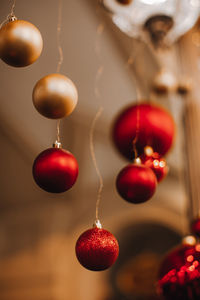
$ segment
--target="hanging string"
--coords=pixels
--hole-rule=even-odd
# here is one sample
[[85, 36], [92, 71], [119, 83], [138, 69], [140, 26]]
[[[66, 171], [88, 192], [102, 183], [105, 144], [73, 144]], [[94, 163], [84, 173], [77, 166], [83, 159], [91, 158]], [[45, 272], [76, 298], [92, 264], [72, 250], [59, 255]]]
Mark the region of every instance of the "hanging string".
[[12, 5], [10, 13], [8, 14], [6, 18], [0, 25], [0, 30], [2, 26], [6, 23], [10, 21], [12, 21], [17, 20], [16, 15], [15, 17], [14, 11], [16, 4], [16, 0], [14, 0]]
[[95, 217], [96, 215], [96, 221], [100, 220], [99, 219], [99, 206], [101, 198], [101, 196], [103, 188], [103, 179], [101, 175], [100, 171], [98, 167], [96, 158], [94, 148], [94, 131], [97, 120], [99, 119], [103, 111], [103, 107], [100, 107], [95, 116], [91, 125], [90, 132], [90, 150], [92, 159], [97, 175], [99, 179], [99, 187], [97, 196], [96, 207], [96, 212]]
[[56, 140], [59, 144], [60, 142], [60, 120], [61, 122], [60, 118], [57, 122], [57, 127], [56, 125], [57, 133], [57, 138]]
[[[62, 17], [62, 8], [63, 4], [62, 0], [59, 0], [58, 11], [58, 15], [57, 32], [57, 44], [59, 56], [59, 58], [56, 71], [58, 73], [60, 72], [61, 66], [63, 62], [63, 51], [62, 49], [60, 36], [61, 36]], [[58, 120], [57, 123], [57, 142], [61, 143], [60, 142], [60, 124], [61, 120]]]
[[[136, 131], [135, 136], [132, 142], [133, 148], [134, 156], [135, 160], [138, 156], [137, 148], [136, 145], [138, 141], [140, 129], [140, 112], [139, 105], [141, 97], [141, 94], [136, 77], [136, 76], [133, 75], [131, 76], [135, 84], [136, 98], [136, 103], [137, 107], [136, 112]], [[134, 44], [134, 42], [132, 42], [132, 51], [126, 63], [127, 70], [128, 68], [129, 70], [131, 66], [134, 66], [135, 61], [136, 63], [136, 58], [140, 50], [141, 50], [139, 44], [140, 46], [139, 42], [134, 54], [133, 56]]]
[[62, 0], [59, 0], [58, 12], [58, 16], [57, 31], [57, 44], [58, 48], [59, 58], [57, 66], [57, 68], [56, 72], [59, 73], [60, 71], [61, 66], [63, 62], [63, 51], [62, 49], [60, 37], [61, 33], [62, 17], [62, 4], [63, 6]]
[[[101, 226], [99, 219], [99, 207], [101, 199], [101, 196], [103, 188], [103, 179], [100, 172], [96, 159], [94, 148], [94, 140], [93, 142], [94, 136], [94, 132], [96, 123], [100, 117], [103, 111], [103, 107], [100, 107], [95, 116], [91, 125], [90, 130], [89, 139], [90, 137], [90, 151], [94, 167], [96, 171], [97, 175], [99, 179], [99, 187], [97, 195], [96, 205], [95, 214], [95, 223], [97, 226]], [[94, 84], [94, 93], [97, 100], [99, 100], [101, 96], [99, 89], [99, 82], [102, 76], [104, 69], [104, 67], [101, 62], [101, 55], [100, 38], [104, 31], [104, 27], [105, 29], [104, 23], [100, 23], [97, 28], [96, 33], [95, 45], [94, 48], [96, 56], [100, 64], [96, 73]], [[99, 10], [99, 6], [97, 6], [97, 14]]]

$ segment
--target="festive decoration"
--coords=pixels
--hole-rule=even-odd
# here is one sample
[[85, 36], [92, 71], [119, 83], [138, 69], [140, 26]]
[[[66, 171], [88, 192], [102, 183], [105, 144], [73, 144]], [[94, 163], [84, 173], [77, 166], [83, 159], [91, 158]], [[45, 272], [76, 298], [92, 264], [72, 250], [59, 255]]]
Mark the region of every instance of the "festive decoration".
[[200, 218], [199, 217], [197, 218], [192, 222], [191, 227], [191, 231], [195, 236], [200, 237]]
[[141, 158], [142, 163], [146, 166], [152, 169], [154, 172], [156, 176], [158, 182], [159, 182], [164, 179], [168, 172], [168, 167], [164, 158], [161, 157], [158, 153], [154, 152], [153, 151], [152, 147], [152, 152], [150, 155], [146, 154], [142, 155]]
[[195, 300], [200, 299], [200, 244], [197, 244], [193, 246], [187, 245], [182, 245], [175, 249], [166, 257], [161, 266], [158, 287], [159, 292], [165, 300], [170, 300], [174, 299], [179, 300]]
[[24, 67], [29, 65], [35, 62], [39, 57], [42, 51], [43, 45], [43, 41], [40, 32], [34, 25], [29, 22], [22, 20], [15, 20], [7, 23], [1, 27], [0, 32], [0, 57], [3, 61], [9, 65], [16, 67]]
[[78, 260], [82, 266], [89, 270], [96, 271], [100, 271], [105, 270], [112, 266], [116, 260], [118, 256], [119, 252], [119, 248], [118, 243], [115, 237], [110, 232], [106, 230], [101, 228], [96, 227], [86, 231], [81, 235], [77, 241], [76, 246], [76, 255]]
[[65, 150], [57, 148], [49, 148], [39, 154], [35, 160], [33, 166], [33, 176], [38, 186], [48, 192], [55, 193], [61, 193], [66, 191], [72, 187], [76, 181], [78, 174], [78, 164], [74, 156], [69, 152]]
[[171, 116], [167, 111], [160, 107], [150, 104], [145, 103], [138, 105], [133, 105], [125, 109], [118, 117], [115, 122], [113, 130], [113, 139], [115, 144], [117, 148], [123, 155], [129, 159], [133, 160], [133, 146], [132, 144], [137, 132], [137, 113], [139, 112], [140, 116], [138, 138], [137, 137], [136, 147], [139, 154], [142, 154], [145, 146], [149, 145], [157, 152], [162, 156], [168, 152], [172, 145], [174, 137], [175, 129], [174, 121]]
[[49, 74], [38, 81], [35, 86], [33, 92], [33, 103], [38, 112], [44, 116], [48, 118], [55, 119], [59, 119], [64, 117], [70, 115], [76, 106], [78, 99], [78, 95], [77, 90], [75, 86], [71, 80], [65, 76], [60, 74]]
[[117, 189], [122, 198], [129, 202], [137, 204], [137, 203], [141, 203], [146, 201], [150, 199], [153, 195], [154, 194], [156, 189], [157, 181], [156, 177], [153, 171], [149, 168], [143, 165], [135, 164], [130, 164], [121, 170], [117, 177], [116, 184]]

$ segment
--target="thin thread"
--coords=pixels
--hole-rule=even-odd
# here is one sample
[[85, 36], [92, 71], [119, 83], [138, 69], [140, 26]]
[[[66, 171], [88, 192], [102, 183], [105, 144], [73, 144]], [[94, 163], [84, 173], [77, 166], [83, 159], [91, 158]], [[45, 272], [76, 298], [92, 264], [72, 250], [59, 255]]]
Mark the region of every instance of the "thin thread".
[[100, 219], [99, 218], [99, 206], [101, 198], [101, 196], [103, 188], [103, 179], [101, 175], [100, 171], [98, 167], [96, 158], [94, 148], [94, 131], [97, 120], [99, 119], [103, 111], [103, 107], [100, 107], [95, 116], [92, 122], [90, 130], [90, 149], [91, 155], [95, 170], [96, 170], [97, 175], [99, 179], [99, 187], [97, 196], [96, 207], [96, 211], [95, 216], [96, 214], [96, 220]]
[[[139, 136], [140, 128], [140, 116], [139, 101], [140, 97], [141, 99], [141, 94], [136, 80], [135, 76], [132, 75], [133, 81], [134, 79], [136, 94], [136, 106], [137, 104], [136, 113], [136, 133], [134, 138], [132, 142], [134, 155], [134, 158], [137, 158], [138, 154], [136, 144], [138, 140]], [[134, 54], [134, 55], [131, 53], [126, 63], [126, 66], [129, 70], [131, 65], [132, 66], [135, 63], [137, 55], [138, 55], [139, 49], [139, 43]], [[133, 51], [134, 47], [134, 43], [132, 42], [132, 53]]]
[[0, 24], [0, 28], [7, 22], [11, 21], [12, 20], [13, 21], [17, 19], [14, 13], [15, 6], [16, 4], [16, 0], [14, 0], [12, 5], [10, 13], [9, 13], [4, 21]]
[[57, 44], [58, 48], [59, 58], [57, 66], [57, 68], [56, 72], [59, 73], [60, 71], [61, 66], [63, 62], [63, 50], [62, 50], [60, 37], [61, 33], [62, 17], [62, 4], [63, 6], [62, 0], [59, 0], [58, 12], [58, 16], [57, 31]]
[[[61, 46], [61, 42], [60, 38], [61, 34], [62, 16], [62, 7], [63, 3], [62, 0], [59, 0], [58, 11], [58, 15], [57, 32], [57, 44], [58, 48], [59, 58], [56, 71], [58, 74], [60, 71], [60, 69], [63, 62], [63, 51]], [[60, 118], [57, 122], [56, 128], [57, 136], [57, 142], [61, 143], [60, 142], [60, 125], [61, 121]]]
[[[99, 44], [99, 40], [104, 31], [105, 26], [104, 25], [103, 23], [100, 23], [97, 28], [96, 34], [95, 49], [95, 53], [99, 61], [101, 62], [101, 49]], [[99, 90], [99, 82], [103, 73], [104, 69], [103, 65], [100, 65], [97, 71], [95, 78], [94, 89], [95, 97], [98, 99], [100, 99], [100, 95], [101, 97]]]
[[16, 4], [16, 0], [14, 0], [13, 3], [12, 7], [11, 8], [10, 16], [15, 16], [14, 13], [15, 6]]
[[56, 134], [57, 138], [57, 140], [56, 138], [57, 142], [61, 143], [60, 142], [60, 124], [61, 120], [59, 119], [57, 122], [56, 130], [57, 132], [57, 136]]

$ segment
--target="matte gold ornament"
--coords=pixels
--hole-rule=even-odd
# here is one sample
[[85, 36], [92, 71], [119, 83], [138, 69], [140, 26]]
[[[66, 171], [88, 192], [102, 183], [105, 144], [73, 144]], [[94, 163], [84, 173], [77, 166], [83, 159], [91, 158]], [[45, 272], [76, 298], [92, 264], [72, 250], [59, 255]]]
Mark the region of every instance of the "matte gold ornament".
[[29, 65], [35, 62], [39, 57], [42, 51], [43, 46], [43, 42], [41, 34], [39, 30], [31, 23], [27, 21], [21, 20], [15, 20], [7, 23], [1, 27], [0, 32], [0, 57], [3, 61], [9, 65], [16, 67], [24, 67]]
[[51, 119], [58, 119], [63, 118], [71, 114], [76, 106], [78, 99], [78, 93], [76, 88], [74, 84], [70, 79], [63, 75], [55, 73], [57, 74], [50, 74], [44, 77], [37, 82], [33, 90], [33, 103], [37, 111], [44, 116]]

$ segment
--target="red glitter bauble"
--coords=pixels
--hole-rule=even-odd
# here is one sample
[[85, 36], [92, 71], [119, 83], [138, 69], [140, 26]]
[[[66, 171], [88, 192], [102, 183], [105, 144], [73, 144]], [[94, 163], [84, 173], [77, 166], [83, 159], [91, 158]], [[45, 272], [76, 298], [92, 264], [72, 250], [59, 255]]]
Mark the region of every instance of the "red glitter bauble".
[[34, 162], [33, 167], [33, 176], [38, 186], [48, 192], [54, 193], [58, 193], [65, 192], [73, 186], [76, 181], [78, 174], [78, 164], [74, 156], [69, 152], [65, 150], [56, 148], [49, 148], [38, 155]]
[[152, 170], [144, 165], [130, 164], [121, 170], [117, 177], [116, 184], [117, 189], [122, 198], [129, 202], [137, 204], [137, 203], [141, 203], [146, 201], [150, 199], [153, 195], [155, 193], [157, 182], [156, 176]]
[[133, 150], [133, 141], [136, 135], [137, 130], [137, 126], [139, 126], [139, 130], [138, 135], [136, 146], [138, 153], [143, 153], [144, 147], [147, 145], [151, 146], [155, 151], [162, 155], [166, 154], [171, 147], [173, 142], [175, 130], [174, 122], [171, 115], [164, 109], [151, 104], [142, 104], [138, 105], [133, 105], [125, 109], [118, 117], [115, 122], [113, 130], [113, 139], [116, 146], [119, 151], [127, 158], [132, 160], [134, 155]]
[[86, 231], [81, 235], [77, 241], [75, 251], [76, 249], [76, 255], [78, 260], [82, 266], [89, 270], [96, 271], [100, 271], [105, 270], [112, 266], [116, 260], [118, 256], [119, 252], [119, 246], [117, 241], [115, 237], [109, 231], [95, 227]]
[[146, 166], [152, 169], [154, 172], [157, 178], [158, 183], [159, 182], [163, 179], [164, 179], [168, 172], [168, 168], [165, 159], [161, 157], [158, 153], [154, 152], [151, 156], [146, 155], [142, 155], [141, 158], [142, 163]]
[[200, 237], [200, 218], [198, 218], [194, 220], [191, 225], [191, 229], [192, 233], [198, 237]]
[[159, 279], [158, 286], [158, 290], [165, 300], [196, 300], [200, 299], [200, 244], [194, 245], [196, 246], [183, 245], [179, 247], [174, 250], [166, 257], [161, 266]]

